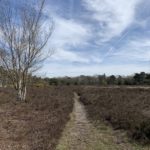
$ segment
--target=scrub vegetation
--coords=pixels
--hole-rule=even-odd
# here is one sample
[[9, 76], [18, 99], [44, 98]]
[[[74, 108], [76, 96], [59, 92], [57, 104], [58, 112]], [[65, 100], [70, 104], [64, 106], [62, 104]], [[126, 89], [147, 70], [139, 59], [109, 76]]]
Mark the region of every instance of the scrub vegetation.
[[72, 111], [73, 105], [73, 93], [71, 89], [67, 87], [49, 87], [45, 88], [30, 88], [27, 97], [27, 102], [22, 102], [16, 101], [16, 91], [10, 88], [5, 89], [0, 87], [0, 149], [3, 150], [54, 150], [65, 125], [69, 119], [69, 115]]
[[110, 88], [88, 87], [83, 87], [79, 92], [81, 96], [81, 100], [86, 107], [88, 114], [89, 118], [94, 121], [104, 121], [112, 125], [112, 127], [116, 130], [121, 129], [125, 130], [130, 138], [141, 144], [149, 144], [150, 142], [150, 100], [150, 89], [148, 88], [133, 88], [135, 87], [114, 88], [110, 87]]

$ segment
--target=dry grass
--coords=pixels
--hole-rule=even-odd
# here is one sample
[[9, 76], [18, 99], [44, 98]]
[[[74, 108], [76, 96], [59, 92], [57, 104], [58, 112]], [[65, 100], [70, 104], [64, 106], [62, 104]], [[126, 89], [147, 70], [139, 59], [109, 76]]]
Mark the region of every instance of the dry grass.
[[62, 132], [65, 125], [69, 119], [69, 115], [72, 111], [73, 105], [73, 93], [71, 88], [65, 87], [51, 87], [49, 88], [33, 88], [29, 90], [28, 99], [27, 97], [28, 102], [24, 103], [16, 102], [14, 90], [10, 89], [0, 89], [0, 145], [0, 149], [5, 150], [54, 150], [60, 137]]
[[150, 142], [150, 93], [150, 89], [134, 88], [111, 88], [83, 87], [80, 91], [81, 96], [81, 100], [85, 105], [87, 109], [88, 113], [90, 119], [95, 121], [100, 120], [106, 121], [110, 123], [113, 127], [115, 129], [121, 129], [126, 130], [129, 136], [133, 139], [143, 144], [149, 144]]

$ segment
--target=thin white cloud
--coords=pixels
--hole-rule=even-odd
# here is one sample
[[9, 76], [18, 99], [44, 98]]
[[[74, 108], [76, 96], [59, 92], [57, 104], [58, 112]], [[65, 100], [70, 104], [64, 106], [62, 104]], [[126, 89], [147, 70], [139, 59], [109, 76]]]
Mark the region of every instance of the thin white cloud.
[[98, 53], [98, 55], [93, 53], [91, 49], [89, 55], [86, 50], [82, 52], [81, 51], [79, 52], [78, 48], [80, 48], [88, 45], [89, 43], [88, 44], [89, 38], [90, 40], [92, 36], [91, 29], [89, 26], [78, 22], [75, 22], [75, 20], [66, 19], [55, 15], [55, 30], [52, 37], [50, 45], [55, 48], [55, 53], [52, 57], [53, 60], [60, 61], [68, 61], [68, 63], [74, 62], [85, 63], [91, 63], [89, 62], [97, 63], [101, 63], [102, 61], [102, 59]]
[[[52, 59], [58, 61], [78, 62], [84, 63], [88, 63], [90, 60], [87, 59], [89, 58], [84, 58], [81, 53], [75, 51], [78, 47], [82, 47], [86, 45], [88, 41], [91, 36], [90, 30], [88, 26], [74, 20], [68, 19], [63, 18], [55, 14], [53, 16], [55, 24], [54, 32], [53, 33], [49, 44], [48, 44], [46, 49], [48, 49], [48, 47], [52, 47], [53, 48], [55, 52], [51, 58]], [[48, 13], [47, 11], [46, 13]]]
[[61, 61], [76, 62], [85, 63], [89, 63], [89, 59], [87, 58], [83, 58], [85, 57], [80, 56], [80, 54], [74, 52], [67, 50], [69, 51], [62, 49], [57, 49], [57, 51], [55, 51], [55, 53], [52, 57], [53, 60], [57, 61]]
[[90, 11], [92, 12], [92, 19], [97, 21], [99, 24], [99, 36], [101, 41], [104, 42], [111, 40], [113, 37], [120, 36], [123, 32], [128, 27], [134, 22], [137, 3], [138, 5], [141, 0], [82, 0], [85, 8]]
[[[91, 31], [89, 26], [73, 19], [66, 19], [66, 18], [59, 15], [55, 9], [51, 9], [50, 10], [51, 6], [47, 6], [44, 13], [45, 13], [46, 17], [47, 15], [50, 19], [52, 15], [52, 17], [54, 22], [54, 31], [51, 38], [49, 43], [48, 43], [46, 48], [47, 50], [50, 46], [54, 51], [53, 57], [49, 58], [55, 61], [58, 61], [58, 63], [61, 61], [68, 61], [68, 63], [74, 62], [87, 63], [90, 61], [88, 58], [84, 58], [84, 57], [81, 52], [77, 52], [76, 52], [75, 48], [76, 49], [79, 51], [78, 49], [80, 46], [80, 48], [88, 44], [88, 40], [90, 39], [91, 35]], [[71, 0], [71, 4], [73, 5]]]
[[52, 37], [52, 42], [54, 46], [58, 47], [69, 47], [82, 45], [86, 44], [87, 41], [90, 36], [90, 31], [88, 27], [87, 26], [73, 20], [70, 20], [66, 19], [56, 16], [54, 17], [55, 25], [55, 30]]
[[114, 56], [117, 57], [124, 59], [136, 61], [150, 61], [150, 42], [149, 38], [138, 38], [134, 39], [128, 42], [119, 49], [117, 53], [116, 51], [113, 55], [114, 58]]
[[54, 61], [57, 61], [58, 63], [62, 61], [67, 61], [69, 63], [75, 62], [79, 63], [88, 64], [92, 63], [99, 64], [103, 62], [103, 60], [102, 55], [101, 57], [98, 53], [97, 55], [95, 54], [91, 54], [93, 55], [88, 54], [88, 55], [84, 53], [71, 51], [70, 50], [58, 49], [55, 51], [55, 55], [54, 55], [50, 58]]

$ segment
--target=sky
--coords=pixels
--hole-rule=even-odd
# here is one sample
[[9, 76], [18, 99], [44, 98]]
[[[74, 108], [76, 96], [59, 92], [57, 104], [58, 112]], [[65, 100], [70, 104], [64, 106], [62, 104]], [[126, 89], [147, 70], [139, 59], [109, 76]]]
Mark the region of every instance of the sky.
[[53, 19], [55, 27], [52, 36], [47, 44], [46, 49], [50, 49], [54, 50], [54, 54], [44, 62], [43, 67], [36, 73], [41, 76], [52, 77], [68, 76], [91, 75], [105, 74], [108, 75], [114, 74], [115, 75], [131, 75], [137, 72], [145, 71], [146, 72], [150, 72], [150, 1], [148, 0], [47, 0], [46, 5], [44, 12], [51, 18]]

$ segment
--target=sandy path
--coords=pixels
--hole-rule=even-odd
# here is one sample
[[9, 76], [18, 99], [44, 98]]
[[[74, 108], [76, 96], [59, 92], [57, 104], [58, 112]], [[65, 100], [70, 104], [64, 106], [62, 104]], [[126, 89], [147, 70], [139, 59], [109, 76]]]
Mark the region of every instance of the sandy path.
[[71, 115], [71, 119], [65, 128], [59, 143], [56, 149], [59, 150], [133, 150], [128, 143], [120, 142], [118, 142], [118, 141], [111, 129], [103, 125], [100, 126], [99, 129], [95, 128], [91, 122], [87, 119], [87, 114], [83, 105], [80, 101], [79, 103], [79, 98], [77, 94], [75, 94], [74, 98], [75, 104], [74, 102], [74, 107], [73, 111]]

